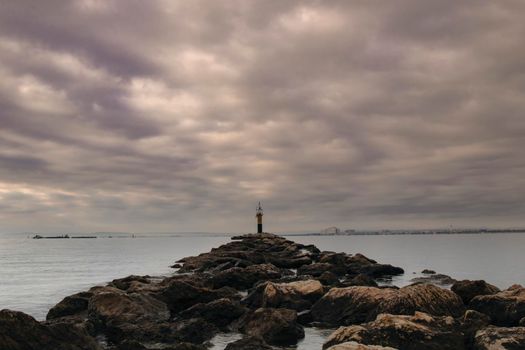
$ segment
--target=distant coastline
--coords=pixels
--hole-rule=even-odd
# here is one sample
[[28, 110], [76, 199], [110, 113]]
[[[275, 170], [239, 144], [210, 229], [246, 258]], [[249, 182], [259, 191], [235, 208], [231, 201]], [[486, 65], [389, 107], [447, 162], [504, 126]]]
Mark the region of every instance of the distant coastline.
[[417, 230], [370, 230], [366, 231], [350, 230], [340, 231], [342, 230], [335, 230], [307, 233], [284, 233], [283, 236], [353, 236], [376, 235], [432, 235], [463, 234], [494, 234], [517, 233], [525, 233], [525, 228], [517, 228], [513, 229], [439, 229]]

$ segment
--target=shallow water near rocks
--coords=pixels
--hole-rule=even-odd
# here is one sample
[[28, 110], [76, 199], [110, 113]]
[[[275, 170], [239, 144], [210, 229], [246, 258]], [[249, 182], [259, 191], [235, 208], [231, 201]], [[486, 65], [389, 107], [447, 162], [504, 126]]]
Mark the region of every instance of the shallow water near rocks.
[[[48, 310], [65, 296], [129, 275], [168, 275], [174, 272], [169, 266], [182, 257], [200, 254], [231, 240], [225, 235], [148, 236], [132, 238], [128, 235], [120, 238], [35, 240], [22, 236], [0, 236], [0, 309], [6, 308], [25, 312], [40, 320], [44, 319]], [[308, 236], [286, 237], [299, 243], [313, 244], [322, 250], [329, 250], [354, 254], [361, 253], [380, 262], [399, 266], [405, 269], [405, 275], [381, 282], [401, 286], [411, 283], [411, 279], [420, 275], [421, 270], [429, 268], [457, 279], [483, 279], [503, 289], [514, 283], [525, 284], [525, 256], [522, 252], [525, 245], [525, 234], [513, 233], [509, 234], [394, 236]], [[332, 330], [305, 328], [305, 338], [294, 349], [304, 350], [319, 349]], [[215, 350], [224, 349], [225, 345], [239, 338], [239, 334], [221, 334], [213, 340]]]

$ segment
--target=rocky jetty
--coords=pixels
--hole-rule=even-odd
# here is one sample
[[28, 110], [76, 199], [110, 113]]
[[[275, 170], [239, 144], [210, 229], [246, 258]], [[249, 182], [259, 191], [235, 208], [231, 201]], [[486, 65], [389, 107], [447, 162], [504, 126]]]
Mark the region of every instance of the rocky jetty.
[[299, 244], [273, 234], [251, 234], [231, 238], [231, 242], [197, 256], [182, 259], [173, 266], [179, 270], [170, 277], [130, 276], [66, 297], [49, 311], [46, 321], [40, 322], [23, 313], [6, 310], [0, 311], [0, 350], [143, 350], [147, 349], [194, 350], [209, 349], [218, 333], [242, 334], [242, 338], [227, 345], [226, 350], [278, 349], [295, 345], [305, 337], [305, 327], [324, 327], [337, 328], [327, 340], [323, 348], [332, 350], [453, 349], [463, 350], [502, 349], [525, 349], [525, 289], [517, 285], [502, 291], [482, 281], [458, 281], [449, 290], [423, 280], [402, 288], [378, 285], [378, 281], [404, 272], [401, 268], [377, 262], [363, 255], [321, 251], [314, 246]]

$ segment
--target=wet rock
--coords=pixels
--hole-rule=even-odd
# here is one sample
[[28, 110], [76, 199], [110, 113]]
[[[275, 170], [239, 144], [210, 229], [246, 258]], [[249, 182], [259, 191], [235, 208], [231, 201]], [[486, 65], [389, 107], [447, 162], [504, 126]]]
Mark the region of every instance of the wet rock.
[[180, 318], [201, 318], [212, 324], [213, 324], [221, 329], [223, 329], [235, 320], [244, 315], [247, 309], [239, 304], [239, 303], [226, 298], [222, 298], [206, 303], [199, 303], [187, 309], [180, 313]]
[[194, 318], [189, 320], [182, 322], [178, 324], [176, 329], [177, 339], [182, 342], [186, 342], [190, 343], [199, 344], [203, 343], [208, 340], [212, 339], [214, 335], [219, 331], [214, 325], [201, 318]]
[[469, 304], [469, 308], [476, 310], [489, 316], [492, 323], [498, 326], [509, 327], [517, 326], [522, 318], [525, 317], [525, 288], [519, 285], [515, 285], [506, 290], [490, 295], [478, 295], [471, 300]]
[[57, 318], [74, 315], [82, 312], [87, 311], [89, 298], [94, 294], [88, 292], [83, 292], [75, 294], [66, 297], [56, 305], [50, 309], [46, 317], [47, 320], [55, 319]]
[[490, 318], [486, 315], [481, 313], [474, 310], [467, 310], [462, 318], [457, 320], [461, 323], [461, 330], [465, 337], [465, 343], [468, 349], [471, 349], [473, 346], [474, 339], [476, 332], [482, 329], [487, 327], [490, 323]]
[[433, 285], [419, 284], [405, 287], [400, 289], [386, 288], [364, 287], [333, 288], [320, 299], [312, 308], [312, 314], [315, 321], [331, 325], [344, 325], [357, 324], [374, 320], [378, 314], [383, 313], [406, 315], [413, 314], [416, 310], [439, 316], [452, 316], [457, 317], [463, 314], [464, 306], [460, 298], [452, 292]]
[[322, 297], [325, 291], [323, 286], [318, 280], [303, 280], [286, 283], [276, 283], [270, 282], [264, 283], [256, 287], [254, 291], [243, 301], [252, 308], [268, 307], [271, 308], [287, 308], [299, 311], [309, 309], [318, 299]]
[[150, 283], [150, 276], [141, 276], [131, 275], [124, 278], [114, 280], [108, 285], [122, 290], [128, 290], [132, 285], [136, 284], [141, 285]]
[[143, 321], [135, 323], [108, 324], [104, 332], [107, 338], [111, 343], [118, 344], [131, 340], [144, 344], [157, 344], [163, 348], [174, 343], [186, 342], [196, 344], [200, 344], [212, 339], [214, 335], [218, 332], [218, 329], [213, 325], [200, 318], [191, 318], [193, 319], [182, 320], [175, 322], [161, 322]]
[[400, 275], [404, 273], [404, 271], [402, 268], [393, 266], [389, 264], [372, 264], [359, 268], [357, 272], [363, 274], [376, 278], [380, 278], [380, 277]]
[[297, 275], [307, 275], [315, 277], [320, 277], [323, 273], [328, 272], [332, 273], [337, 276], [342, 276], [346, 274], [346, 267], [336, 266], [329, 263], [313, 263], [313, 264], [301, 266], [297, 271]]
[[270, 256], [267, 258], [267, 262], [272, 264], [276, 266], [276, 267], [289, 269], [292, 268], [298, 268], [304, 265], [307, 265], [312, 263], [312, 259], [311, 258], [307, 256], [303, 256], [291, 258], [281, 257], [276, 257]]
[[518, 350], [525, 349], [525, 327], [514, 327], [510, 328], [494, 327], [488, 327], [488, 328], [481, 330], [476, 333], [473, 350]]
[[236, 341], [227, 345], [224, 350], [272, 350], [273, 348], [266, 343], [262, 338], [250, 336], [251, 337], [246, 337]]
[[356, 342], [352, 341], [353, 342], [347, 342], [339, 344], [332, 346], [326, 350], [398, 350], [393, 348], [374, 345], [368, 345], [360, 344]]
[[473, 280], [475, 281], [467, 280], [463, 280], [457, 282], [452, 285], [451, 290], [460, 296], [464, 303], [468, 305], [473, 298], [479, 295], [491, 295], [500, 292], [498, 288], [492, 285], [487, 283], [483, 280]]
[[51, 325], [45, 325], [38, 322], [30, 316], [20, 312], [5, 310], [0, 310], [0, 349], [5, 350], [30, 350], [34, 349], [43, 350], [101, 350], [95, 339], [88, 335], [84, 329], [70, 324], [65, 324], [59, 323]]
[[228, 288], [212, 289], [200, 286], [201, 285], [186, 280], [172, 279], [157, 295], [157, 297], [168, 305], [169, 309], [174, 313], [179, 312], [199, 303], [207, 303], [220, 298], [228, 298], [233, 299], [237, 298], [237, 292]]
[[346, 266], [347, 262], [350, 257], [348, 254], [342, 253], [338, 253], [326, 251], [322, 251], [320, 255], [318, 261], [320, 263], [326, 263], [337, 266]]
[[310, 310], [305, 310], [297, 313], [297, 319], [298, 323], [304, 326], [306, 326], [311, 325], [314, 321]]
[[246, 334], [264, 339], [269, 345], [295, 345], [300, 339], [304, 338], [304, 332], [303, 328], [297, 321], [297, 315], [296, 311], [288, 309], [281, 309], [261, 308], [256, 310], [248, 316], [241, 327], [241, 331]]
[[422, 274], [433, 275], [431, 274], [435, 274], [437, 273], [433, 270], [427, 269], [425, 269], [421, 271]]
[[329, 337], [323, 347], [325, 349], [337, 344], [353, 341], [368, 345], [374, 345], [387, 346], [407, 350], [461, 350], [465, 349], [463, 335], [459, 330], [457, 322], [451, 316], [432, 316], [426, 313], [416, 312], [413, 316], [403, 315], [380, 314], [374, 321], [365, 324], [339, 328]]
[[431, 274], [422, 277], [418, 277], [411, 279], [412, 284], [413, 283], [431, 283], [436, 285], [443, 286], [451, 285], [457, 282], [456, 280], [449, 276], [444, 274]]
[[89, 299], [88, 316], [93, 323], [102, 328], [108, 325], [117, 325], [127, 323], [138, 323], [144, 321], [153, 321], [157, 322], [169, 320], [170, 313], [166, 304], [150, 295], [146, 294], [131, 293], [129, 294], [119, 289], [111, 287], [101, 287], [95, 291], [93, 296]]
[[240, 290], [244, 290], [250, 288], [258, 282], [281, 278], [282, 274], [278, 268], [271, 264], [257, 264], [259, 265], [254, 265], [243, 268], [236, 267], [221, 271], [212, 276], [209, 283], [215, 288], [218, 288], [226, 286]]
[[340, 282], [339, 278], [333, 273], [329, 271], [325, 271], [317, 278], [323, 285], [330, 286], [338, 285]]
[[348, 286], [369, 286], [376, 287], [378, 286], [374, 279], [367, 275], [363, 274], [360, 274], [350, 279], [345, 281], [343, 284], [345, 287]]
[[200, 271], [209, 271], [227, 263], [229, 267], [246, 267], [259, 264], [270, 263], [279, 268], [296, 268], [306, 264], [310, 264], [320, 251], [313, 246], [307, 246], [290, 241], [282, 237], [265, 233], [264, 234], [246, 235], [233, 237], [231, 242], [214, 249], [207, 253], [194, 257], [189, 257], [180, 261], [183, 265], [180, 270], [181, 272]]

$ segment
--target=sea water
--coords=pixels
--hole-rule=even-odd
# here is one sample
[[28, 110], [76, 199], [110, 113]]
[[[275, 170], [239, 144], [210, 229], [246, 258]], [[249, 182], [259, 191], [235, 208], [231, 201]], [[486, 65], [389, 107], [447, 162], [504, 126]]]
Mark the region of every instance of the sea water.
[[[25, 312], [40, 320], [44, 319], [48, 310], [66, 296], [131, 274], [140, 275], [165, 276], [174, 272], [169, 266], [182, 257], [200, 254], [229, 241], [231, 237], [224, 235], [181, 234], [176, 235], [136, 236], [121, 234], [110, 238], [106, 235], [96, 239], [32, 239], [24, 235], [0, 235], [0, 310], [5, 308]], [[287, 238], [300, 243], [316, 245], [319, 249], [350, 253], [361, 253], [380, 262], [399, 266], [405, 269], [405, 274], [393, 279], [390, 283], [401, 286], [409, 284], [411, 279], [419, 276], [422, 269], [432, 269], [439, 273], [447, 274], [456, 279], [483, 279], [501, 288], [505, 288], [515, 283], [525, 284], [525, 234], [517, 233], [494, 234], [406, 235], [354, 236], [291, 236]], [[297, 350], [319, 349], [330, 330], [307, 328], [305, 339], [298, 344]], [[234, 335], [218, 335], [213, 350], [222, 350], [228, 342], [236, 339]]]

